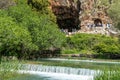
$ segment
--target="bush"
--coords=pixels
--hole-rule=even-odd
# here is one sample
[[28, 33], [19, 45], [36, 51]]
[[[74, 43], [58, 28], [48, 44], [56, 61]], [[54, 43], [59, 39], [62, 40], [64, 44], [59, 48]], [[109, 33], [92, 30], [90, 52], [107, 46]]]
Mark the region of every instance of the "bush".
[[72, 53], [77, 54], [80, 52], [78, 50], [74, 49], [63, 49], [62, 52], [62, 54], [74, 54]]
[[11, 7], [7, 10], [8, 16], [11, 16], [17, 24], [23, 23], [25, 21], [23, 20], [29, 17], [27, 16], [32, 17], [30, 16], [34, 17], [34, 15], [32, 15], [33, 13], [31, 9], [25, 2], [26, 1], [20, 0], [18, 1], [16, 6]]
[[60, 48], [63, 43], [64, 43], [65, 39], [65, 35], [60, 32], [60, 30], [59, 30], [57, 25], [48, 19], [47, 18], [47, 17], [43, 15], [39, 21], [41, 24], [40, 25], [33, 28], [32, 33], [33, 42], [37, 45], [38, 45], [40, 50], [44, 50], [52, 48]]
[[[88, 34], [78, 34], [74, 35], [70, 37], [67, 38], [67, 45], [66, 43], [65, 48], [66, 50], [70, 50], [74, 51], [73, 49], [79, 50], [78, 51], [79, 53], [84, 54], [95, 54], [101, 56], [99, 57], [110, 58], [119, 58], [120, 56], [118, 56], [120, 53], [120, 44], [118, 38], [114, 38], [102, 35]], [[72, 52], [75, 53], [77, 52]]]
[[[34, 8], [35, 7], [35, 9], [40, 10], [42, 13], [46, 13], [47, 9], [48, 9], [49, 3], [48, 0], [33, 0], [30, 2]], [[29, 2], [30, 0], [28, 0]], [[48, 12], [47, 12], [48, 13]]]
[[114, 43], [111, 45], [107, 45], [104, 43], [99, 44], [95, 45], [93, 49], [102, 57], [107, 58], [119, 58], [120, 56], [117, 55], [120, 55], [120, 47], [114, 44]]
[[18, 26], [15, 22], [14, 23], [12, 18], [7, 16], [7, 17], [0, 16], [0, 53], [1, 51], [3, 55], [4, 52], [4, 55], [19, 55], [16, 53], [21, 53], [23, 55], [22, 53], [26, 51], [26, 49], [31, 49], [32, 47], [33, 46], [31, 37], [29, 32], [26, 28]]
[[[1, 10], [0, 15], [1, 13], [0, 18], [1, 36], [5, 36], [3, 37], [1, 37], [1, 52], [3, 52], [5, 54], [14, 55], [18, 55], [19, 57], [26, 56], [27, 56], [28, 50], [30, 54], [32, 51], [36, 52], [40, 50], [49, 50], [47, 49], [53, 50], [56, 48], [60, 48], [65, 41], [65, 36], [64, 34], [59, 31], [61, 30], [59, 30], [55, 20], [56, 20], [54, 16], [50, 11], [46, 9], [46, 12], [41, 13], [41, 12], [42, 11], [38, 10], [31, 9], [31, 7], [27, 5], [27, 4], [26, 0], [16, 0], [16, 6], [10, 7], [6, 10]], [[41, 7], [44, 8], [48, 8], [48, 3], [44, 0], [41, 0], [40, 3]], [[42, 4], [45, 3], [46, 2], [46, 4]], [[37, 2], [39, 2], [38, 0]], [[47, 12], [49, 13], [46, 13]], [[16, 53], [17, 51], [17, 54]]]
[[97, 35], [99, 38], [99, 35], [85, 34], [77, 34], [71, 37], [68, 37], [67, 39], [67, 43], [68, 47], [72, 48], [70, 49], [75, 48], [79, 50], [91, 50], [95, 43], [96, 44], [98, 41]]

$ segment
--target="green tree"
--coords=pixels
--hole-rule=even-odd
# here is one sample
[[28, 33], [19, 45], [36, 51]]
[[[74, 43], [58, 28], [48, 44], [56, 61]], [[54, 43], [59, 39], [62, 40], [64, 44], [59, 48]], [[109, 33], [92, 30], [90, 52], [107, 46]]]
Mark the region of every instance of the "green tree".
[[40, 25], [38, 27], [34, 27], [32, 33], [33, 42], [35, 42], [35, 44], [39, 46], [40, 49], [45, 50], [43, 49], [56, 48], [60, 48], [63, 43], [64, 43], [65, 39], [65, 35], [63, 33], [62, 34], [58, 28], [58, 26], [53, 22], [48, 19], [47, 15], [44, 15], [40, 17], [40, 23], [39, 21]]
[[109, 14], [112, 19], [115, 26], [116, 27], [119, 29], [120, 29], [120, 8], [119, 10], [120, 5], [120, 1], [119, 0], [115, 0], [113, 4], [112, 3], [111, 7], [108, 12]]
[[106, 9], [108, 14], [111, 18], [115, 27], [118, 27], [116, 28], [120, 29], [120, 8], [119, 10], [120, 5], [120, 1], [118, 0], [101, 0], [101, 4], [99, 5], [104, 5], [104, 7], [109, 7]]
[[28, 4], [32, 6], [32, 8], [33, 8], [40, 11], [42, 13], [49, 13], [48, 10], [49, 3], [48, 0], [28, 0]]
[[19, 56], [24, 55], [25, 52], [30, 49], [34, 49], [35, 47], [32, 43], [31, 35], [30, 34], [28, 30], [26, 29], [28, 28], [18, 26], [14, 21], [13, 23], [13, 19], [11, 17], [5, 16], [0, 16], [0, 48], [1, 56], [4, 55], [8, 56], [10, 55], [17, 56], [21, 57]]
[[[54, 48], [60, 48], [64, 42], [65, 40], [65, 36], [58, 28], [57, 23], [56, 25], [56, 20], [52, 12], [48, 10], [48, 5], [42, 4], [45, 3], [44, 0], [43, 1], [44, 2], [40, 4], [42, 5], [46, 5], [41, 7], [45, 8], [43, 7], [47, 8], [45, 13], [44, 10], [41, 14], [41, 10], [37, 10], [31, 9], [31, 7], [24, 3], [22, 4], [23, 3], [18, 1], [20, 0], [18, 0], [17, 5], [13, 7], [11, 7], [7, 10], [8, 14], [8, 16], [11, 16], [16, 23], [21, 27], [22, 26], [26, 28], [27, 28], [30, 33], [32, 39], [32, 43], [34, 43], [39, 49], [40, 50], [44, 50]], [[48, 0], [45, 0], [46, 1]]]

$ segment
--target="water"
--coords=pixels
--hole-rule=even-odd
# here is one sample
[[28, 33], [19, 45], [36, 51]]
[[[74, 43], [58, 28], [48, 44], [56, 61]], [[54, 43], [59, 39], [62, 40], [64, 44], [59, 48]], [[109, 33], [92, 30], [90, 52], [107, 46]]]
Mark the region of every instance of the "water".
[[[117, 65], [118, 66], [119, 66], [119, 62], [111, 62], [113, 63], [104, 61], [100, 62], [102, 61], [95, 62], [97, 61], [81, 60], [75, 60], [59, 59], [43, 59], [39, 61], [36, 61], [41, 63], [39, 64], [38, 62], [37, 65], [29, 64], [24, 64], [21, 69], [17, 72], [22, 73], [28, 74], [30, 75], [20, 77], [16, 77], [9, 80], [94, 80], [94, 76], [97, 75], [99, 74], [97, 73], [101, 73], [101, 71], [100, 67], [110, 68], [108, 67], [112, 68]], [[43, 64], [45, 65], [40, 65]], [[45, 66], [46, 65], [48, 66]]]
[[96, 63], [100, 63], [105, 64], [103, 63], [108, 64], [120, 64], [120, 62], [115, 62], [105, 61], [101, 61], [89, 60], [83, 60], [71, 59], [66, 59], [54, 58], [42, 58], [39, 60], [41, 60], [45, 61], [43, 60], [48, 61], [64, 61], [77, 62], [83, 62]]
[[40, 59], [42, 60], [38, 61], [38, 65], [40, 61], [40, 65], [41, 63], [45, 65], [61, 66], [68, 67], [79, 68], [83, 68], [97, 70], [111, 69], [112, 67], [112, 69], [117, 67], [120, 66], [120, 62], [114, 62], [106, 61], [102, 61], [88, 60], [82, 60], [68, 59], [53, 58], [49, 58], [45, 59]]
[[93, 76], [77, 75], [75, 75], [69, 74], [71, 75], [66, 74], [56, 73], [48, 73], [44, 72], [32, 71], [21, 71], [19, 72], [30, 73], [31, 75], [24, 77], [20, 78], [22, 77], [14, 79], [11, 80], [93, 80]]
[[38, 65], [24, 64], [22, 70], [29, 71], [34, 71], [41, 72], [54, 73], [61, 73], [66, 74], [79, 75], [92, 76], [99, 72], [99, 71], [92, 70], [88, 69], [78, 68], [64, 67], [54, 66], [50, 66]]
[[13, 79], [11, 80], [93, 80], [95, 74], [99, 73], [99, 71], [92, 70], [88, 69], [76, 68], [68, 67], [52, 66], [36, 65], [28, 64], [24, 64], [21, 69], [20, 71], [19, 69], [19, 73], [32, 74], [25, 77], [21, 77]]

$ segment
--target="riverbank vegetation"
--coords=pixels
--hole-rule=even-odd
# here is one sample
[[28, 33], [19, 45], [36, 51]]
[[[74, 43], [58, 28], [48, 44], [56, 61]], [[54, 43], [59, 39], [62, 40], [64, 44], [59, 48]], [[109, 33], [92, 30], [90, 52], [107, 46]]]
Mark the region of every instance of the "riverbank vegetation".
[[2, 61], [0, 65], [0, 80], [7, 80], [11, 78], [16, 76], [20, 76], [20, 74], [16, 71], [20, 69], [21, 65], [22, 62], [20, 62], [17, 60], [9, 60], [4, 58], [3, 60], [2, 58]]
[[76, 53], [77, 55], [77, 53], [80, 54], [87, 55], [92, 54], [97, 56], [95, 57], [108, 58], [116, 58], [118, 57], [119, 59], [120, 51], [120, 46], [119, 39], [117, 38], [107, 36], [103, 35], [87, 34], [76, 34], [76, 35], [69, 37], [67, 37], [67, 42], [64, 49], [63, 48], [63, 53], [68, 54]]
[[5, 9], [0, 9], [0, 48], [1, 56], [15, 56], [20, 59], [31, 59], [31, 56], [37, 56], [44, 55], [44, 51], [46, 53], [51, 52], [51, 53], [55, 51], [56, 49], [58, 50], [60, 50], [55, 52], [56, 54], [56, 52], [64, 54], [88, 54], [93, 55], [93, 57], [97, 55], [98, 58], [119, 58], [120, 46], [119, 39], [116, 37], [109, 37], [104, 35], [90, 34], [76, 34], [70, 37], [65, 37], [65, 34], [60, 31], [56, 22], [56, 18], [48, 6], [49, 6], [49, 2], [47, 0], [41, 1], [33, 0], [32, 2], [28, 0], [15, 0], [14, 5], [15, 6], [11, 6]]
[[119, 68], [115, 68], [117, 69], [111, 70], [107, 69], [109, 70], [105, 70], [100, 74], [95, 77], [94, 80], [119, 80], [120, 78], [120, 69]]
[[[65, 40], [65, 35], [61, 32], [60, 31], [57, 26], [55, 17], [48, 8], [48, 3], [44, 4], [41, 3], [43, 2], [38, 2], [40, 3], [39, 6], [41, 8], [37, 8], [35, 7], [39, 5], [37, 4], [36, 3], [33, 7], [33, 8], [27, 4], [27, 0], [16, 0], [16, 5], [14, 6], [12, 6], [7, 9], [1, 9], [0, 12], [0, 48], [1, 56], [15, 56], [19, 58], [19, 59], [26, 58], [30, 53], [34, 53], [41, 50], [46, 50], [50, 49], [52, 50], [55, 48], [60, 48], [63, 43]], [[44, 10], [44, 12], [42, 11], [41, 13], [41, 10]]]
[[101, 2], [101, 3], [97, 5], [103, 5], [104, 6], [105, 4], [107, 12], [107, 13], [111, 18], [115, 27], [119, 29], [120, 29], [120, 15], [119, 17], [120, 13], [120, 10], [118, 8], [120, 7], [120, 3], [119, 0], [100, 0]]
[[[18, 58], [20, 60], [25, 59], [33, 59], [31, 60], [38, 58], [47, 53], [48, 54], [52, 53], [52, 55], [57, 54], [57, 55], [66, 54], [81, 54], [77, 57], [81, 57], [81, 55], [84, 55], [87, 57], [87, 55], [92, 55], [93, 58], [102, 58], [107, 59], [105, 58], [114, 59], [119, 59], [120, 57], [120, 38], [116, 37], [112, 37], [103, 35], [91, 34], [76, 34], [66, 38], [65, 34], [60, 31], [56, 22], [56, 18], [55, 16], [50, 9], [48, 0], [34, 0], [31, 2], [26, 1], [28, 0], [14, 0], [9, 2], [9, 4], [3, 1], [8, 1], [6, 0], [0, 0], [4, 3], [5, 7], [1, 6], [1, 3], [0, 6], [0, 63], [1, 61], [0, 68], [3, 68], [0, 72], [0, 80], [2, 75], [3, 78], [8, 78], [15, 75], [13, 71], [13, 75], [10, 70], [14, 68], [15, 68], [14, 72], [18, 66], [14, 66], [14, 64], [18, 64], [20, 62], [14, 63], [16, 62], [10, 63], [4, 62], [1, 58], [5, 56], [9, 57], [14, 56]], [[118, 29], [120, 26], [120, 22], [119, 9], [119, 0], [117, 0], [112, 4], [110, 5], [114, 6], [110, 8], [108, 12], [110, 16], [115, 24], [115, 25]], [[51, 54], [47, 56], [51, 57]], [[102, 78], [104, 79], [102, 80], [108, 80], [106, 79]], [[108, 74], [105, 73], [105, 75], [108, 75]], [[117, 80], [117, 77], [116, 79], [113, 80]], [[43, 56], [46, 57], [46, 56], [47, 55]], [[104, 75], [100, 75], [103, 76], [105, 76]]]

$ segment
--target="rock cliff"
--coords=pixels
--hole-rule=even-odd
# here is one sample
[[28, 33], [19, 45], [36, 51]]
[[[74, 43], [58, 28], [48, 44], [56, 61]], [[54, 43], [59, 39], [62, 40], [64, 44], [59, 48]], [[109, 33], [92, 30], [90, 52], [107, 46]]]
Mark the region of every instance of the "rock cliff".
[[82, 11], [80, 12], [79, 19], [81, 22], [80, 26], [81, 24], [81, 32], [86, 32], [97, 33], [108, 34], [109, 32], [110, 27], [112, 27], [112, 21], [107, 14], [107, 10], [108, 6], [100, 5], [98, 5], [102, 2], [99, 0], [83, 0], [81, 3], [81, 5]]
[[[58, 24], [60, 29], [63, 31], [68, 33], [69, 32], [77, 32], [75, 31], [82, 33], [91, 33], [95, 34], [96, 33], [105, 34], [109, 35], [111, 33], [115, 33], [110, 29], [113, 28], [112, 24], [112, 20], [110, 18], [107, 13], [107, 8], [108, 10], [110, 6], [106, 6], [101, 4], [101, 1], [103, 0], [49, 0], [47, 1], [47, 0], [45, 1], [50, 3], [50, 10], [51, 8], [53, 12], [56, 16], [57, 20], [57, 24]], [[0, 0], [0, 8], [4, 9], [5, 8], [9, 8], [7, 7], [11, 6], [16, 4], [11, 0]], [[29, 0], [28, 0], [28, 4], [32, 4], [32, 6], [35, 6], [31, 3], [33, 3], [34, 0]], [[111, 1], [110, 4], [112, 4]], [[39, 9], [38, 5], [37, 6]], [[38, 0], [35, 0], [36, 1]], [[42, 3], [42, 0], [41, 1]]]
[[112, 21], [108, 15], [107, 14], [107, 9], [110, 7], [103, 5], [99, 5], [101, 2], [101, 0], [49, 0], [50, 4], [51, 4], [51, 8], [53, 12], [57, 17], [57, 22], [60, 28], [63, 29], [68, 29], [68, 31], [72, 32], [75, 28], [78, 32], [85, 33], [83, 32], [88, 33], [92, 33], [109, 34], [110, 32], [110, 30], [109, 30], [112, 26]]

